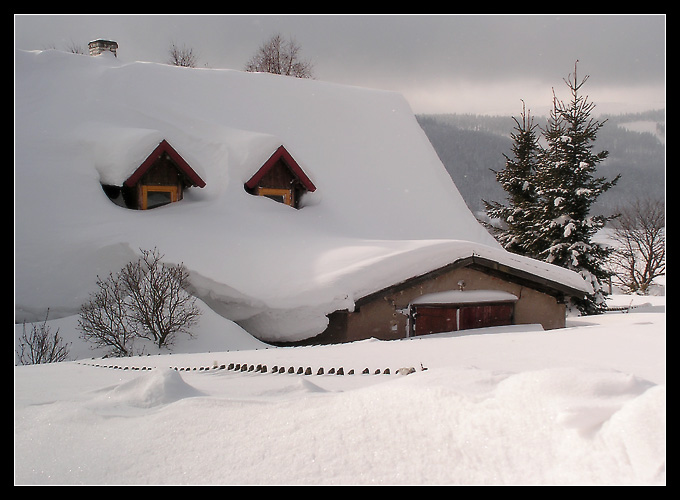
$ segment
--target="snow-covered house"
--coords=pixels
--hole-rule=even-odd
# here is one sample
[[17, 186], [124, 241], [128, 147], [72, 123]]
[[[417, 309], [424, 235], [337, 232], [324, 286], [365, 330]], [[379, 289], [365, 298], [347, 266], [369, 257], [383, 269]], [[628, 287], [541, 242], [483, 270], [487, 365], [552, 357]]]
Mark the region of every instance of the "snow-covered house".
[[[273, 75], [178, 67], [50, 51], [16, 52], [15, 117], [15, 305], [17, 321], [43, 318], [48, 307], [51, 317], [76, 314], [95, 287], [96, 277], [119, 269], [145, 249], [157, 248], [168, 262], [182, 262], [189, 270], [195, 295], [208, 307], [265, 342], [280, 343], [345, 341], [371, 337], [392, 339], [438, 331], [508, 323], [542, 323], [546, 329], [564, 326], [564, 299], [588, 290], [585, 281], [573, 272], [505, 252], [473, 217], [406, 103], [400, 94]], [[136, 185], [156, 168], [167, 170], [154, 180], [156, 186], [182, 186], [162, 194], [170, 203], [152, 210], [130, 210], [113, 199], [110, 186]], [[174, 181], [158, 180], [172, 171]]]

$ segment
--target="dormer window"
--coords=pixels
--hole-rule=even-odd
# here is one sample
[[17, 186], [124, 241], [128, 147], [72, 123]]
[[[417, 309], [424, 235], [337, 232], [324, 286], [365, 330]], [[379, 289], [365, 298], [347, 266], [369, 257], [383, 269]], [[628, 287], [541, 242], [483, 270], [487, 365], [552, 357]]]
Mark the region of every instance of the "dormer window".
[[293, 206], [293, 197], [292, 190], [288, 189], [279, 189], [258, 187], [255, 194], [269, 198], [281, 203], [291, 206]]
[[284, 146], [280, 146], [245, 185], [246, 191], [253, 195], [266, 197], [298, 209], [300, 199], [305, 192], [312, 192], [317, 189], [312, 182]]
[[155, 208], [181, 200], [185, 189], [193, 186], [204, 187], [205, 183], [198, 175], [167, 141], [163, 140], [126, 181], [120, 186], [104, 186], [105, 191], [111, 200], [115, 203], [128, 208], [143, 210]]
[[141, 209], [144, 210], [158, 207], [178, 201], [179, 197], [179, 190], [177, 185], [143, 185], [141, 188]]

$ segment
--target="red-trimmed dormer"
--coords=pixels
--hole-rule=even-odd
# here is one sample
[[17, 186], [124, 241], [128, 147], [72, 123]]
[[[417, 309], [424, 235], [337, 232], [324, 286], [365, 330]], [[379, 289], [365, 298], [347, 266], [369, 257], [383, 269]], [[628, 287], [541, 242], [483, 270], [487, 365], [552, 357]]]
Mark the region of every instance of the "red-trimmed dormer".
[[251, 194], [270, 198], [298, 209], [301, 196], [306, 192], [314, 192], [317, 188], [282, 144], [250, 179], [245, 184], [245, 190]]
[[[154, 208], [181, 200], [185, 189], [193, 186], [204, 187], [205, 183], [201, 178], [166, 140], [162, 140], [154, 150], [124, 183], [119, 190], [117, 203], [128, 208], [144, 210]], [[108, 186], [107, 194], [113, 199], [112, 195], [114, 187]]]

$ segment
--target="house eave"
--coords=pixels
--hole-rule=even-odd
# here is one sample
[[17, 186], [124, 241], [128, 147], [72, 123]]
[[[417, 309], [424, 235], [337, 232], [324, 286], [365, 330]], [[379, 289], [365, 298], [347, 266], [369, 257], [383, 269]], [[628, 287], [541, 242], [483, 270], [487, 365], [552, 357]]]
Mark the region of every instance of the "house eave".
[[567, 296], [581, 298], [585, 297], [585, 291], [571, 286], [562, 282], [552, 280], [540, 275], [529, 272], [525, 270], [504, 264], [494, 260], [479, 256], [473, 254], [469, 267], [485, 269], [492, 274], [496, 273], [502, 275], [512, 277], [514, 281], [531, 286], [547, 294], [557, 296]]
[[523, 285], [528, 286], [541, 292], [555, 297], [561, 301], [566, 297], [584, 298], [585, 291], [554, 280], [549, 279], [509, 265], [501, 263], [495, 260], [473, 254], [418, 276], [414, 276], [384, 288], [361, 297], [355, 301], [355, 306], [359, 307], [372, 301], [376, 298], [399, 291], [406, 288], [437, 277], [458, 268], [469, 268]]

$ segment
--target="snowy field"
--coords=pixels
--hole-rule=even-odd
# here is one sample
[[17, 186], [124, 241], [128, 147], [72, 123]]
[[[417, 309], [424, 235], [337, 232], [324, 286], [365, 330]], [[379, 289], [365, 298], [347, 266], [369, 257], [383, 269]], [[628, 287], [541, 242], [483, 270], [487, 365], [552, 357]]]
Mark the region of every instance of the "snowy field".
[[[665, 297], [614, 296], [615, 305], [639, 305], [626, 312], [571, 319], [567, 329], [549, 331], [523, 326], [471, 331], [465, 336], [443, 334], [410, 340], [385, 342], [369, 340], [346, 345], [266, 349], [233, 327], [222, 327], [233, 339], [234, 348], [217, 352], [178, 353], [210, 347], [209, 334], [178, 345], [174, 354], [120, 359], [83, 359], [56, 364], [15, 367], [15, 484], [419, 485], [542, 485], [547, 484], [666, 485], [666, 424]], [[267, 372], [229, 370], [230, 364], [267, 365]], [[311, 368], [313, 375], [289, 374], [288, 368]], [[204, 318], [203, 329], [213, 331], [219, 319]], [[53, 322], [68, 339], [68, 321]], [[407, 375], [396, 374], [401, 367], [414, 367], [416, 371]], [[285, 368], [285, 373], [272, 373], [274, 366]]]

